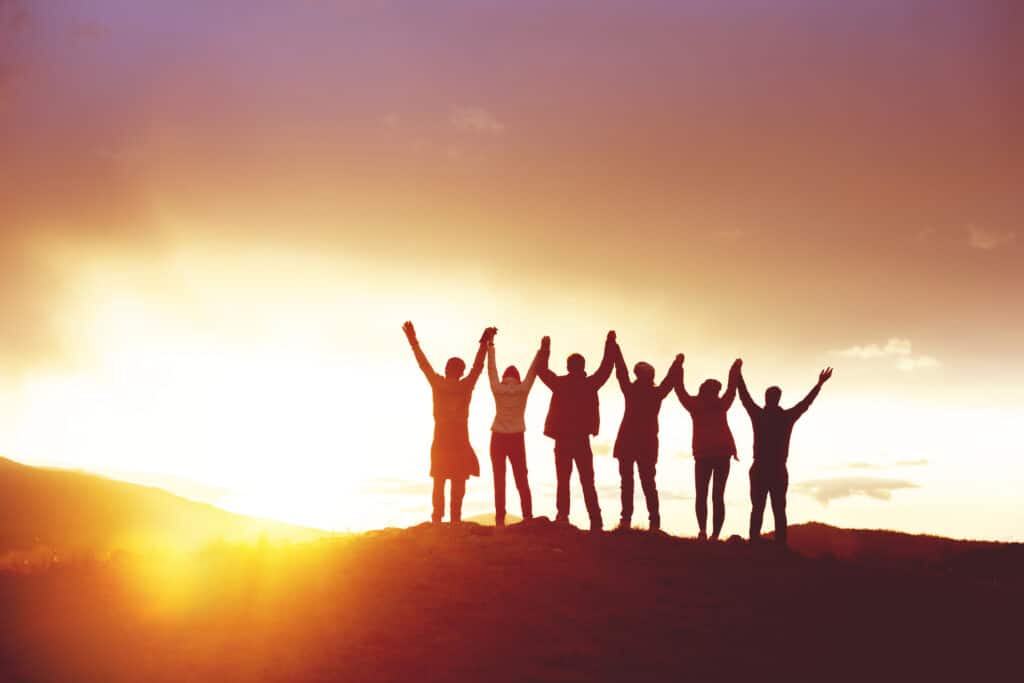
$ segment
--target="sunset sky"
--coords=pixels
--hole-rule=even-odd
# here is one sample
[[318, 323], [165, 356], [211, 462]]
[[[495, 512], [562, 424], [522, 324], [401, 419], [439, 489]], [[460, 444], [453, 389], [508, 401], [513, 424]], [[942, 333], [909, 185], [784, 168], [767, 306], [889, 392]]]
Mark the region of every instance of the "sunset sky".
[[[733, 0], [654, 1], [180, 0], [173, 2], [0, 0], [0, 454], [22, 462], [84, 469], [161, 487], [238, 511], [338, 530], [417, 523], [429, 517], [430, 394], [399, 329], [410, 318], [436, 367], [452, 354], [471, 358], [483, 326], [497, 325], [497, 362], [527, 365], [542, 335], [551, 335], [554, 367], [579, 350], [595, 369], [607, 330], [616, 329], [627, 363], [649, 360], [661, 375], [677, 352], [685, 353], [689, 385], [724, 376], [738, 356], [755, 397], [779, 383], [786, 406], [802, 398], [826, 364], [836, 373], [795, 431], [790, 465], [790, 520], [1024, 541], [1024, 124], [1024, 5], [1014, 0]], [[695, 535], [690, 419], [672, 396], [663, 405], [660, 474], [666, 531]], [[538, 383], [526, 413], [528, 458], [537, 514], [554, 515], [553, 445], [540, 432], [550, 393]], [[609, 451], [623, 408], [614, 379], [601, 391], [603, 431], [595, 440], [597, 479], [607, 523], [618, 516], [618, 473]], [[747, 534], [750, 422], [738, 402], [728, 417], [741, 452], [727, 488], [726, 534]], [[483, 378], [473, 400], [470, 426], [484, 476], [469, 483], [466, 515], [493, 511], [487, 443], [494, 404]], [[582, 497], [573, 478], [574, 521], [585, 523]], [[510, 476], [510, 513], [519, 511]]]

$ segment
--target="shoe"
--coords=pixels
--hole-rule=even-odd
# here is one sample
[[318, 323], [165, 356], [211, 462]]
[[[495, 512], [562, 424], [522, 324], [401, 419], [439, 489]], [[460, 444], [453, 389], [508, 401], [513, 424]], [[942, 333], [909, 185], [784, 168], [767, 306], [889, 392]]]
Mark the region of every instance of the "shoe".
[[707, 541], [707, 536], [706, 532], [702, 531], [698, 534], [697, 540], [700, 541]]
[[569, 526], [569, 520], [567, 516], [562, 516], [558, 515], [554, 520], [555, 524], [564, 525]]

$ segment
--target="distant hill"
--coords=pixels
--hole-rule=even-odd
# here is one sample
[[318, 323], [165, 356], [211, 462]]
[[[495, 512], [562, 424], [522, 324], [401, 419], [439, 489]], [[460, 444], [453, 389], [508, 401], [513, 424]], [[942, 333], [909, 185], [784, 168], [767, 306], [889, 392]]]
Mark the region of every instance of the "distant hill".
[[917, 535], [885, 530], [843, 529], [820, 523], [813, 522], [789, 527], [789, 545], [795, 550], [808, 557], [819, 558], [829, 557], [871, 564], [901, 564], [909, 562], [936, 563], [944, 562], [968, 552], [984, 549], [994, 550], [1014, 544], [1010, 544], [982, 541], [964, 541], [928, 535]]
[[122, 549], [175, 548], [202, 546], [216, 541], [293, 540], [311, 540], [327, 533], [229, 513], [211, 505], [188, 500], [156, 488], [116, 481], [80, 472], [32, 467], [0, 457], [0, 553], [45, 548], [71, 552], [82, 551], [99, 552]]

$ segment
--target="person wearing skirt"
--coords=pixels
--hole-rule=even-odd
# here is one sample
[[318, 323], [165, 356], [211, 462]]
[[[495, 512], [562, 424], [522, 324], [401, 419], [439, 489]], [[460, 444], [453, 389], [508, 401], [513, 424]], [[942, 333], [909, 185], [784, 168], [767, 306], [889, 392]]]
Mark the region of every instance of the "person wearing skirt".
[[450, 505], [450, 521], [454, 524], [461, 522], [461, 509], [467, 481], [470, 476], [480, 476], [479, 462], [469, 440], [468, 429], [469, 406], [473, 390], [482, 371], [486, 348], [497, 329], [485, 328], [470, 372], [464, 376], [466, 364], [461, 358], [453, 357], [447, 361], [443, 377], [436, 373], [420, 347], [413, 324], [407, 320], [403, 328], [418, 364], [431, 387], [435, 425], [431, 453], [430, 475], [433, 479], [432, 520], [435, 524], [442, 522], [445, 506], [445, 483], [450, 481], [451, 496]]

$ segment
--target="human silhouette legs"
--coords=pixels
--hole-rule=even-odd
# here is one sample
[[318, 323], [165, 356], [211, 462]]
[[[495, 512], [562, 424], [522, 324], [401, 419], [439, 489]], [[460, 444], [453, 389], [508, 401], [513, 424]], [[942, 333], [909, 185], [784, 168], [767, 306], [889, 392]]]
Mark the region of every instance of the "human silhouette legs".
[[556, 522], [568, 522], [570, 510], [570, 492], [569, 485], [573, 468], [572, 447], [562, 440], [555, 440], [555, 457], [557, 484], [556, 489]]
[[788, 524], [786, 513], [786, 499], [788, 488], [788, 472], [784, 469], [777, 474], [769, 490], [775, 525], [775, 540], [782, 545], [786, 545], [787, 541]]
[[498, 527], [504, 525], [506, 514], [506, 457], [511, 465], [513, 476], [520, 500], [523, 518], [532, 519], [532, 498], [529, 488], [525, 455], [525, 445], [523, 433], [508, 434], [492, 433], [490, 453], [494, 478], [495, 512], [495, 522]]
[[712, 485], [713, 523], [712, 539], [718, 539], [725, 520], [725, 512], [724, 493], [730, 469], [730, 459], [727, 457], [721, 459], [714, 465]]
[[695, 458], [695, 486], [696, 490], [695, 507], [695, 511], [698, 524], [700, 538], [706, 538], [707, 518], [707, 499], [709, 486], [712, 474], [712, 468], [705, 458]]
[[[466, 484], [466, 479], [451, 479], [450, 522], [455, 523], [461, 522], [461, 513]], [[445, 485], [446, 479], [439, 477], [434, 477], [433, 484], [432, 501], [433, 505], [432, 522], [440, 523], [444, 517], [445, 499]]]
[[490, 457], [492, 465], [494, 492], [495, 514], [495, 526], [503, 526], [506, 514], [506, 457], [508, 442], [505, 434], [492, 433], [490, 448]]
[[644, 494], [649, 516], [649, 529], [655, 531], [660, 529], [660, 509], [658, 493], [655, 480], [656, 470], [656, 463], [639, 460], [637, 464], [641, 486]]
[[621, 483], [621, 504], [620, 527], [629, 528], [633, 512], [634, 494], [634, 482], [633, 461], [623, 457], [618, 460]]
[[758, 467], [755, 465], [751, 467], [749, 475], [750, 481], [751, 514], [749, 532], [749, 540], [754, 541], [760, 540], [764, 514], [768, 493], [768, 488]]
[[603, 528], [603, 523], [596, 489], [593, 462], [593, 456], [588, 439], [585, 439], [585, 448], [580, 448], [574, 456], [575, 463], [583, 492], [584, 499], [590, 520], [591, 530], [599, 531]]
[[594, 481], [593, 458], [588, 435], [557, 439], [555, 443], [555, 451], [557, 482], [556, 504], [557, 510], [556, 522], [568, 522], [570, 508], [570, 490], [569, 485], [574, 463], [578, 471], [585, 502], [590, 517], [591, 527], [599, 529], [602, 525], [601, 514]]
[[432, 502], [433, 506], [432, 517], [432, 522], [436, 524], [441, 522], [444, 516], [445, 500], [445, 479], [436, 476], [433, 480]]
[[711, 489], [713, 512], [713, 520], [712, 539], [718, 539], [725, 517], [724, 492], [730, 468], [730, 462], [728, 457], [722, 458], [695, 458], [695, 475], [696, 493], [695, 510], [701, 538], [705, 538], [707, 534], [707, 500], [709, 485]]
[[[461, 522], [461, 517], [462, 505], [466, 487], [466, 479], [451, 479], [450, 521], [453, 525]], [[442, 501], [442, 509], [443, 507], [443, 499]]]
[[526, 461], [524, 437], [520, 434], [517, 448], [513, 448], [508, 457], [510, 462], [514, 480], [520, 499], [522, 516], [524, 520], [532, 519], [532, 498], [528, 480], [528, 471]]

